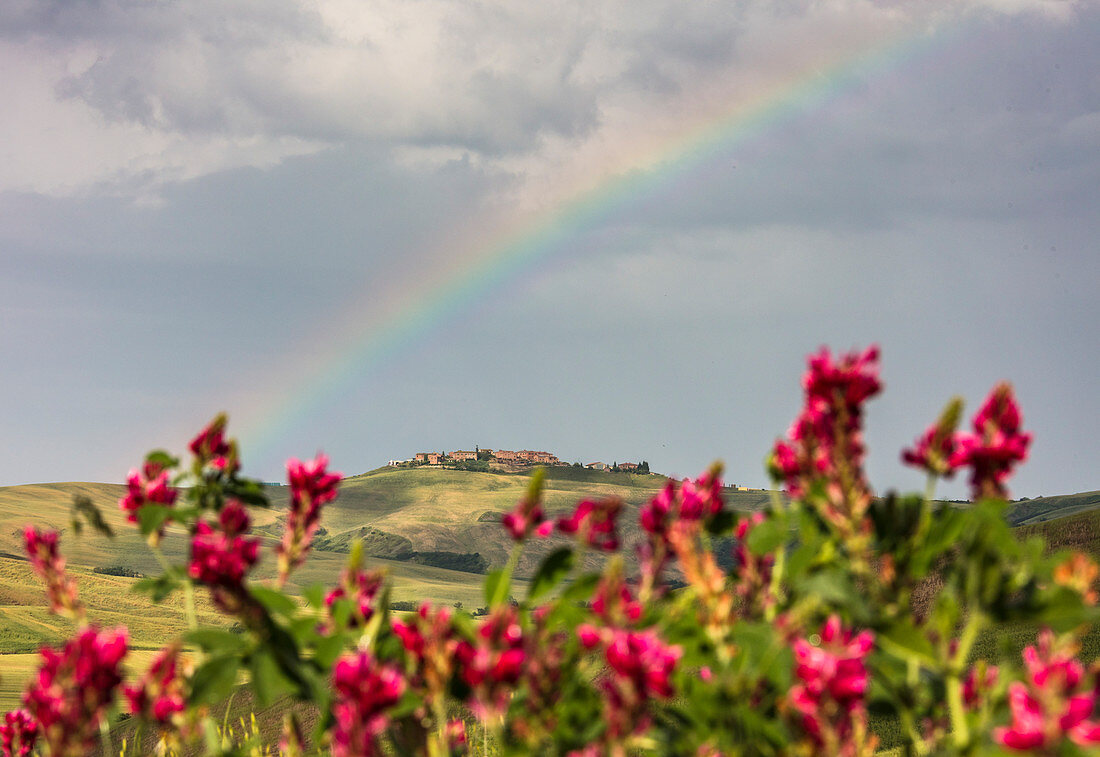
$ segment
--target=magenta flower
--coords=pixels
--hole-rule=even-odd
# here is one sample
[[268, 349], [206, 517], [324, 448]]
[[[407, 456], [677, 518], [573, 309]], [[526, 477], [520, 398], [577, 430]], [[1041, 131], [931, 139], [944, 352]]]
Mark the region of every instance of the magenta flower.
[[614, 497], [597, 500], [583, 500], [578, 503], [573, 513], [568, 517], [559, 519], [557, 523], [558, 529], [564, 533], [577, 535], [581, 541], [594, 548], [607, 551], [614, 551], [618, 549], [619, 543], [616, 527], [616, 519], [622, 507], [622, 501]]
[[378, 663], [369, 652], [362, 651], [340, 658], [334, 667], [332, 677], [334, 698], [332, 712], [335, 722], [332, 731], [332, 754], [336, 757], [360, 757], [382, 754], [376, 739], [385, 729], [389, 721], [386, 711], [400, 700], [406, 688], [406, 683], [396, 668]]
[[153, 660], [148, 670], [136, 685], [123, 685], [123, 692], [128, 700], [131, 713], [151, 720], [162, 726], [169, 725], [176, 714], [186, 710], [185, 683], [181, 670], [180, 648], [178, 644], [172, 644], [161, 651]]
[[478, 628], [477, 637], [473, 642], [463, 640], [459, 642], [455, 654], [459, 662], [462, 677], [471, 688], [470, 706], [477, 716], [485, 720], [490, 720], [503, 714], [522, 673], [526, 657], [523, 632], [518, 620], [518, 615], [514, 607], [506, 605], [493, 610]]
[[217, 416], [190, 441], [189, 448], [201, 467], [208, 467], [217, 472], [232, 474], [239, 469], [238, 455], [235, 441], [227, 440], [225, 436], [225, 429], [227, 422], [227, 416], [223, 413]]
[[675, 693], [671, 677], [682, 654], [681, 647], [666, 645], [654, 630], [636, 631], [609, 629], [604, 636], [605, 644], [604, 656], [610, 673], [598, 683], [604, 694], [605, 719], [608, 725], [607, 736], [613, 741], [618, 741], [647, 729], [650, 724], [649, 701], [667, 699]]
[[997, 683], [999, 676], [999, 670], [997, 666], [987, 665], [983, 662], [979, 665], [972, 667], [963, 682], [963, 703], [969, 709], [976, 709], [982, 706], [988, 701], [989, 695]]
[[955, 467], [969, 466], [971, 470], [970, 482], [973, 499], [988, 497], [1005, 499], [1009, 496], [1004, 484], [1016, 464], [1026, 460], [1032, 434], [1020, 431], [1021, 417], [1010, 383], [1001, 383], [994, 388], [972, 421], [974, 433], [959, 435], [957, 448], [949, 463]]
[[[127, 513], [127, 521], [137, 524], [139, 511], [148, 504], [173, 505], [179, 492], [169, 484], [169, 471], [159, 463], [146, 461], [141, 470], [134, 469], [130, 471], [127, 481], [128, 493], [119, 500], [119, 506], [122, 511]], [[162, 527], [158, 535], [164, 535]]]
[[220, 530], [216, 530], [206, 521], [198, 521], [191, 545], [191, 559], [188, 569], [190, 577], [210, 588], [215, 602], [226, 613], [237, 613], [244, 606], [247, 591], [244, 587], [244, 578], [258, 560], [259, 538], [244, 538], [250, 524], [247, 512], [241, 504], [231, 500], [223, 509], [219, 516]]
[[290, 459], [287, 463], [290, 498], [283, 538], [276, 550], [278, 557], [278, 584], [283, 585], [291, 571], [302, 564], [311, 547], [312, 540], [320, 524], [321, 507], [337, 498], [337, 486], [341, 478], [341, 473], [327, 471], [328, 457], [320, 453], [313, 461], [303, 462], [297, 459]]
[[640, 508], [639, 515], [640, 524], [647, 533], [658, 538], [665, 539], [669, 528], [670, 514], [677, 497], [677, 482], [670, 478], [660, 492]]
[[825, 520], [834, 526], [844, 538], [867, 534], [869, 527], [864, 517], [872, 497], [862, 469], [865, 453], [862, 428], [863, 404], [882, 389], [878, 375], [878, 347], [872, 346], [862, 353], [852, 352], [834, 361], [826, 347], [809, 359], [809, 368], [803, 379], [805, 398], [803, 409], [788, 431], [788, 439], [777, 441], [768, 463], [773, 477], [783, 482], [792, 497], [806, 497], [814, 492], [811, 503]]
[[553, 526], [552, 522], [546, 520], [540, 501], [536, 498], [525, 496], [519, 501], [514, 509], [502, 516], [502, 524], [514, 541], [524, 541], [533, 534], [541, 538], [549, 536], [552, 531]]
[[721, 512], [724, 506], [721, 491], [723, 484], [717, 469], [703, 473], [699, 478], [694, 480], [686, 479], [682, 482], [680, 489], [679, 518], [687, 520], [697, 520], [709, 518]]
[[607, 625], [623, 626], [636, 624], [643, 612], [643, 607], [619, 572], [605, 573], [598, 585], [592, 603], [592, 611]]
[[735, 573], [734, 591], [741, 598], [743, 608], [756, 607], [774, 602], [774, 597], [766, 590], [770, 583], [774, 564], [774, 555], [770, 554], [759, 556], [753, 554], [748, 548], [747, 541], [752, 530], [766, 519], [762, 512], [757, 512], [740, 520], [735, 531], [736, 543], [733, 553], [736, 568]]
[[993, 729], [994, 740], [1010, 749], [1021, 751], [1053, 748], [1067, 736], [1081, 746], [1100, 744], [1100, 721], [1090, 719], [1098, 703], [1097, 687], [1085, 685], [1083, 667], [1067, 647], [1059, 647], [1050, 629], [1044, 629], [1038, 636], [1038, 647], [1026, 647], [1023, 654], [1027, 676], [1025, 682], [1013, 682], [1009, 687], [1009, 706], [1012, 719], [1010, 726]]
[[45, 583], [50, 612], [73, 618], [83, 618], [84, 610], [78, 596], [76, 583], [65, 571], [65, 560], [59, 553], [59, 534], [54, 531], [39, 532], [34, 526], [26, 526], [24, 533], [25, 548], [31, 565], [34, 571]]
[[370, 571], [345, 569], [342, 575], [341, 585], [331, 591], [325, 598], [325, 603], [331, 615], [331, 607], [338, 599], [350, 598], [356, 610], [349, 622], [350, 627], [357, 627], [366, 622], [372, 617], [375, 611], [375, 601], [384, 584], [384, 574], [378, 571]]
[[804, 639], [795, 641], [796, 675], [800, 681], [789, 691], [788, 700], [801, 717], [801, 724], [815, 745], [835, 750], [852, 741], [854, 734], [866, 724], [866, 712], [864, 698], [870, 681], [864, 662], [874, 643], [873, 633], [866, 630], [856, 634], [842, 627], [838, 616], [834, 615], [827, 620], [820, 633], [821, 643], [817, 646]]
[[903, 450], [902, 459], [905, 464], [925, 470], [929, 474], [951, 478], [960, 465], [957, 456], [959, 437], [951, 430], [946, 430], [938, 423], [929, 427], [916, 441], [913, 447]]
[[85, 755], [95, 744], [101, 720], [114, 697], [115, 691], [121, 681], [121, 663], [127, 651], [127, 634], [124, 628], [100, 632], [93, 627], [87, 627], [67, 642], [60, 651], [48, 648], [40, 650], [43, 661], [36, 678], [24, 695], [24, 703], [31, 716], [38, 722], [42, 737], [54, 757]]
[[34, 745], [38, 738], [39, 732], [38, 723], [27, 709], [20, 709], [5, 713], [4, 722], [0, 724], [0, 754], [4, 757], [30, 757], [33, 753]]

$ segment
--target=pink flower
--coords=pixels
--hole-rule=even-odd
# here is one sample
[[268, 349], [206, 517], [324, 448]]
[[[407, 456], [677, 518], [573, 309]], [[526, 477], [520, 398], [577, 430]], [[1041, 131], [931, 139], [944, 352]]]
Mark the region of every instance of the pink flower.
[[129, 703], [131, 713], [151, 720], [162, 726], [169, 724], [176, 713], [182, 712], [186, 709], [185, 682], [180, 670], [181, 664], [179, 644], [172, 644], [159, 652], [150, 665], [149, 669], [136, 685], [124, 685], [123, 691]]
[[363, 651], [340, 658], [334, 667], [332, 677], [334, 698], [332, 711], [335, 722], [332, 732], [332, 753], [337, 757], [360, 757], [382, 753], [376, 739], [385, 729], [389, 721], [386, 711], [400, 700], [406, 688], [406, 682], [395, 667], [379, 664], [369, 652]]
[[459, 642], [456, 651], [462, 677], [471, 688], [470, 706], [478, 717], [489, 720], [499, 716], [504, 712], [523, 670], [525, 660], [524, 637], [515, 608], [509, 605], [495, 608], [478, 628], [477, 637], [473, 642], [464, 640]]
[[[158, 463], [146, 461], [141, 470], [134, 469], [130, 471], [127, 481], [128, 493], [118, 501], [120, 509], [127, 513], [127, 521], [137, 524], [139, 511], [148, 504], [173, 505], [179, 492], [169, 484], [169, 471]], [[163, 526], [159, 533], [163, 536]]]
[[664, 538], [667, 534], [670, 513], [677, 497], [677, 482], [670, 478], [661, 491], [648, 502], [640, 508], [639, 517], [642, 528], [651, 535]]
[[602, 636], [605, 643], [604, 656], [610, 673], [598, 683], [604, 694], [604, 707], [607, 724], [607, 737], [613, 742], [620, 741], [647, 729], [650, 723], [649, 702], [654, 699], [661, 700], [669, 698], [675, 693], [670, 679], [682, 654], [681, 647], [666, 645], [654, 630], [634, 631], [619, 629], [607, 629]]
[[549, 536], [552, 531], [553, 524], [545, 519], [545, 514], [538, 498], [526, 496], [519, 501], [514, 509], [502, 516], [502, 524], [514, 541], [522, 541], [534, 534], [541, 538]]
[[447, 607], [432, 608], [428, 603], [423, 603], [417, 613], [405, 619], [392, 619], [392, 629], [406, 650], [410, 675], [410, 685], [423, 694], [428, 703], [445, 700], [454, 671], [456, 650], [459, 642], [452, 626], [452, 614]]
[[40, 650], [43, 661], [36, 678], [24, 695], [24, 703], [31, 716], [38, 722], [42, 737], [55, 757], [86, 754], [94, 745], [101, 720], [114, 697], [115, 691], [121, 681], [121, 663], [127, 651], [127, 634], [124, 628], [100, 632], [93, 627], [87, 627], [67, 642], [60, 651], [48, 648]]
[[875, 344], [862, 353], [850, 352], [835, 363], [826, 346], [808, 359], [808, 371], [803, 376], [802, 384], [808, 399], [820, 401], [827, 405], [837, 405], [855, 409], [880, 392], [882, 387], [878, 374], [879, 349]]
[[598, 500], [583, 500], [578, 503], [573, 513], [568, 517], [559, 519], [557, 525], [559, 530], [568, 534], [577, 534], [579, 539], [592, 547], [607, 551], [615, 551], [620, 546], [616, 529], [616, 519], [622, 507], [622, 501], [614, 497]]
[[320, 453], [313, 461], [305, 462], [291, 458], [287, 463], [290, 498], [286, 524], [282, 541], [276, 550], [278, 557], [278, 581], [281, 586], [293, 569], [301, 565], [310, 549], [313, 538], [320, 524], [321, 507], [337, 498], [337, 486], [341, 478], [341, 473], [327, 471], [328, 457]]
[[83, 617], [84, 609], [78, 597], [76, 582], [65, 573], [65, 559], [59, 554], [59, 534], [54, 531], [39, 532], [34, 526], [27, 526], [24, 532], [25, 548], [33, 570], [44, 581], [51, 613], [77, 618]]
[[326, 596], [325, 603], [331, 614], [332, 605], [339, 599], [347, 597], [351, 598], [357, 612], [351, 616], [350, 627], [357, 627], [371, 618], [375, 612], [374, 602], [384, 583], [384, 575], [378, 571], [370, 571], [345, 569], [342, 575], [342, 585], [336, 588]]
[[826, 347], [809, 359], [809, 368], [803, 379], [805, 398], [803, 409], [788, 431], [788, 439], [777, 441], [768, 463], [774, 477], [783, 482], [793, 497], [806, 497], [813, 493], [811, 503], [823, 518], [837, 529], [843, 538], [865, 535], [870, 529], [864, 517], [872, 497], [862, 469], [865, 452], [862, 429], [863, 403], [882, 390], [878, 375], [878, 347], [872, 346], [862, 353], [852, 352], [834, 361]]
[[993, 729], [993, 739], [1012, 750], [1052, 749], [1066, 736], [1079, 745], [1100, 745], [1100, 721], [1089, 720], [1097, 705], [1097, 687], [1084, 685], [1084, 668], [1067, 647], [1059, 646], [1051, 630], [1045, 629], [1039, 634], [1037, 647], [1027, 647], [1023, 654], [1027, 676], [1026, 682], [1013, 682], [1009, 687], [1009, 706], [1012, 719], [1010, 726]]
[[233, 613], [239, 611], [243, 606], [247, 592], [244, 586], [244, 578], [258, 560], [259, 539], [241, 536], [249, 529], [249, 517], [244, 507], [235, 501], [231, 501], [222, 510], [219, 516], [220, 530], [216, 530], [206, 521], [198, 521], [191, 545], [191, 559], [188, 570], [192, 578], [210, 587], [215, 602], [224, 612]]
[[838, 616], [832, 615], [821, 629], [821, 644], [817, 646], [804, 639], [798, 639], [794, 645], [796, 664], [795, 674], [800, 681], [789, 691], [788, 700], [795, 710], [800, 713], [802, 726], [817, 746], [845, 744], [850, 741], [859, 726], [865, 722], [866, 714], [864, 699], [869, 683], [869, 677], [864, 661], [874, 644], [873, 633], [865, 630], [858, 634], [842, 627]]
[[670, 678], [683, 651], [677, 646], [665, 645], [654, 630], [636, 632], [618, 629], [612, 634], [606, 650], [606, 662], [619, 680], [628, 682], [634, 691], [646, 697], [663, 699], [671, 697], [674, 692]]
[[762, 512], [757, 512], [740, 520], [735, 531], [736, 543], [733, 552], [736, 569], [735, 576], [734, 591], [742, 599], [742, 607], [747, 609], [754, 606], [758, 609], [774, 600], [767, 590], [770, 584], [775, 555], [770, 554], [759, 556], [753, 554], [748, 548], [747, 541], [752, 530], [766, 519]]
[[27, 709], [19, 709], [5, 714], [4, 722], [0, 724], [0, 754], [4, 757], [30, 757], [32, 753], [39, 734], [39, 727], [37, 722]]
[[1032, 434], [1020, 431], [1021, 417], [1010, 383], [1001, 383], [995, 387], [972, 421], [974, 434], [959, 434], [957, 448], [949, 463], [954, 467], [970, 466], [971, 472], [970, 480], [973, 499], [990, 497], [1003, 499], [1009, 496], [1004, 484], [1016, 464], [1026, 460]]
[[622, 626], [636, 624], [643, 612], [643, 607], [622, 577], [621, 571], [606, 572], [598, 584], [592, 604], [592, 610], [605, 624]]
[[970, 709], [975, 709], [983, 705], [987, 700], [999, 677], [999, 667], [987, 665], [983, 662], [978, 666], [972, 667], [963, 683], [963, 701], [965, 706]]
[[720, 513], [724, 505], [721, 494], [723, 483], [716, 469], [704, 473], [695, 480], [685, 479], [682, 483], [680, 490], [679, 518], [687, 520], [697, 520], [709, 518]]
[[208, 467], [219, 473], [235, 473], [239, 468], [237, 450], [235, 441], [227, 440], [224, 433], [227, 422], [227, 416], [223, 412], [217, 416], [190, 441], [189, 448], [201, 467]]
[[909, 449], [902, 450], [901, 459], [907, 465], [912, 465], [934, 475], [941, 475], [947, 479], [952, 478], [959, 466], [957, 456], [959, 438], [953, 429], [946, 429], [938, 423], [927, 428], [922, 436], [914, 442], [914, 446]]

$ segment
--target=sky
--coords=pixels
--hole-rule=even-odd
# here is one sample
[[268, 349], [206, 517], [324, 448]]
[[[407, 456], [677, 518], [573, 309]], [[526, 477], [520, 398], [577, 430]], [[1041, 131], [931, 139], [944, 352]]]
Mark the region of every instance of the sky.
[[[217, 411], [228, 411], [247, 474], [276, 482], [286, 459], [324, 452], [349, 476], [427, 450], [487, 448], [548, 450], [571, 462], [647, 460], [655, 471], [687, 477], [722, 459], [729, 483], [767, 487], [764, 457], [798, 412], [805, 356], [826, 344], [836, 352], [880, 344], [885, 392], [867, 408], [868, 473], [875, 489], [920, 490], [924, 479], [897, 458], [954, 394], [973, 412], [998, 380], [1012, 381], [1034, 440], [1030, 459], [1009, 484], [1013, 495], [1031, 497], [1100, 489], [1100, 350], [1100, 2], [1062, 0], [945, 0], [929, 3], [858, 0], [548, 0], [505, 4], [472, 0], [5, 0], [0, 15], [0, 485], [55, 481], [120, 481], [153, 447], [178, 452]], [[966, 482], [954, 481], [939, 493], [965, 497]]]

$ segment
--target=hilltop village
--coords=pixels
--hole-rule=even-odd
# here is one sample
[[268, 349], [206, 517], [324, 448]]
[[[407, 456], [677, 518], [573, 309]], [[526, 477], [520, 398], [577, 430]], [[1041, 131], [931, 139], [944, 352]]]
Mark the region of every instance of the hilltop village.
[[390, 460], [388, 465], [395, 467], [408, 467], [423, 466], [445, 468], [474, 469], [488, 470], [490, 466], [513, 469], [535, 466], [564, 466], [581, 467], [594, 470], [640, 473], [647, 474], [651, 472], [647, 460], [636, 463], [628, 462], [608, 464], [603, 462], [594, 462], [583, 465], [578, 462], [570, 463], [549, 452], [528, 450], [495, 450], [476, 447], [474, 450], [455, 450], [451, 452], [418, 452], [414, 457], [403, 460]]

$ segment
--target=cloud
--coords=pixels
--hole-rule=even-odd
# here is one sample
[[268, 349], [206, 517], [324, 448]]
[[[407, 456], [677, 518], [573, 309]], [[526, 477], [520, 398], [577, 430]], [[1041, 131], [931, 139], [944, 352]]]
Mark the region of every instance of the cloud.
[[676, 124], [697, 120], [791, 70], [943, 18], [965, 16], [975, 8], [1016, 13], [1029, 9], [1064, 15], [1073, 4], [1045, 2], [957, 2], [933, 12], [910, 4], [885, 5], [863, 1], [730, 3], [708, 0], [685, 5], [656, 0], [570, 1], [505, 5], [463, 0], [354, 0], [151, 3], [128, 0], [20, 0], [0, 10], [0, 53], [5, 69], [21, 72], [0, 85], [0, 99], [19, 115], [0, 128], [0, 143], [10, 144], [0, 186], [59, 194], [98, 187], [157, 198], [157, 187], [237, 166], [265, 166], [332, 146], [371, 143], [394, 149], [461, 150], [540, 181], [540, 174], [577, 182], [577, 175], [620, 168], [649, 141], [660, 142]]

